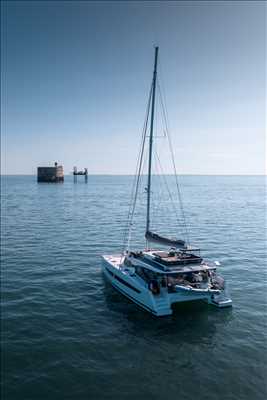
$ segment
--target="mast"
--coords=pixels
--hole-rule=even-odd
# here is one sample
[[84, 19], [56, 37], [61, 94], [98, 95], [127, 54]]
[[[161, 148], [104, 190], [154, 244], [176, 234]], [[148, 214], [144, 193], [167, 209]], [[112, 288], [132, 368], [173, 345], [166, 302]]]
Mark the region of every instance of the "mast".
[[151, 116], [150, 128], [149, 145], [149, 150], [148, 171], [147, 196], [147, 208], [146, 229], [146, 234], [149, 230], [150, 222], [150, 211], [151, 189], [151, 175], [152, 157], [153, 135], [154, 116], [155, 100], [156, 86], [157, 68], [158, 52], [158, 48], [156, 45], [155, 49], [154, 70], [153, 74], [152, 91], [152, 95]]

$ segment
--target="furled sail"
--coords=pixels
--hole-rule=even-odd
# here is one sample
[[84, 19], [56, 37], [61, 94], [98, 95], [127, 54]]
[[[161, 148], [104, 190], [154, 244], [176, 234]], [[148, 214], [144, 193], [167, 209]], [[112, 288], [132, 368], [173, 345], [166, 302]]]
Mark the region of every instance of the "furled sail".
[[159, 243], [163, 245], [175, 247], [180, 247], [185, 245], [185, 242], [182, 240], [173, 239], [164, 237], [152, 232], [148, 231], [147, 231], [145, 235], [145, 237], [148, 241], [156, 243]]

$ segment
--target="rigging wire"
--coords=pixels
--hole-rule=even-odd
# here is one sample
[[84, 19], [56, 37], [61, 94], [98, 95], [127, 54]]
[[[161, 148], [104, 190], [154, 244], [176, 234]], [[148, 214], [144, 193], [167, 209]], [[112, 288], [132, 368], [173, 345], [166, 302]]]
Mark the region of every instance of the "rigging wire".
[[163, 116], [165, 121], [166, 129], [166, 134], [168, 142], [171, 155], [171, 159], [174, 171], [175, 177], [176, 186], [179, 202], [183, 220], [183, 224], [185, 229], [186, 238], [189, 246], [190, 242], [188, 228], [185, 215], [183, 204], [181, 191], [179, 185], [175, 160], [173, 148], [170, 134], [169, 127], [168, 119], [167, 110], [164, 104], [165, 103], [163, 97], [160, 84], [158, 79], [157, 83], [158, 87], [159, 97], [163, 112]]
[[159, 184], [159, 189], [160, 187], [158, 194], [158, 201], [155, 201], [155, 197], [152, 196], [152, 201], [153, 209], [152, 207], [153, 212], [153, 216], [155, 216], [158, 210], [159, 210], [163, 200], [163, 185], [160, 184], [162, 178], [158, 167], [156, 155], [156, 150], [153, 151], [154, 160], [154, 164], [155, 172], [157, 176]]
[[[146, 115], [143, 127], [142, 136], [140, 147], [135, 175], [135, 177], [132, 188], [130, 204], [129, 211], [128, 211], [126, 227], [124, 234], [123, 244], [122, 257], [126, 247], [128, 251], [129, 249], [131, 237], [131, 231], [133, 218], [134, 216], [137, 199], [141, 178], [141, 173], [143, 166], [143, 159], [146, 135], [148, 123], [150, 112], [150, 106], [152, 97], [152, 93], [153, 81], [150, 90], [149, 95], [146, 112]], [[128, 239], [127, 236], [127, 230], [128, 232]], [[127, 241], [127, 248], [126, 245], [126, 239]]]
[[[166, 200], [164, 195], [167, 191], [167, 196], [171, 203], [172, 208], [171, 209], [174, 213], [176, 217], [177, 223], [179, 226], [183, 225], [178, 212], [173, 196], [167, 181], [157, 149], [156, 141], [155, 140], [153, 151], [153, 159], [154, 159], [153, 163], [155, 172], [158, 178], [158, 183], [161, 191], [156, 190], [155, 193], [158, 193], [158, 199], [159, 200], [155, 201], [155, 196], [152, 196], [152, 204], [153, 216], [155, 216], [163, 202]], [[167, 137], [166, 133], [164, 117], [163, 112], [163, 107], [160, 107], [161, 115], [161, 127], [164, 133], [164, 136], [157, 136], [160, 137]], [[183, 239], [185, 239], [185, 231], [182, 234]]]
[[[153, 83], [152, 79], [148, 100], [145, 119], [142, 132], [142, 136], [134, 179], [131, 193], [129, 211], [128, 211], [126, 227], [124, 232], [123, 247], [121, 255], [123, 256], [125, 250], [129, 251], [135, 211], [138, 197], [139, 189], [142, 183], [143, 173], [145, 162], [144, 152], [147, 135], [148, 120], [149, 120], [152, 97]], [[171, 154], [171, 160], [175, 176], [175, 181], [182, 218], [182, 222], [178, 215], [177, 209], [167, 182], [166, 176], [164, 174], [163, 170], [157, 151], [154, 149], [153, 153], [158, 162], [161, 172], [158, 176], [162, 179], [166, 186], [168, 194], [175, 212], [178, 224], [184, 226], [185, 234], [188, 245], [189, 243], [189, 237], [187, 224], [184, 211], [181, 191], [179, 185], [175, 161], [174, 153], [172, 145], [169, 127], [168, 116], [166, 107], [165, 94], [162, 94], [161, 86], [158, 78], [156, 83], [159, 95], [156, 104], [156, 109], [161, 108], [162, 127], [164, 135], [163, 136], [167, 138], [170, 152]], [[157, 132], [158, 127], [157, 114], [156, 111], [155, 126], [155, 132]], [[155, 165], [157, 169], [157, 162], [155, 162]], [[164, 124], [166, 129], [164, 131]], [[126, 236], [128, 231], [128, 237]]]
[[164, 173], [162, 165], [159, 158], [158, 153], [156, 153], [157, 161], [159, 165], [161, 171], [161, 175], [163, 179], [163, 183], [164, 182], [168, 192], [169, 198], [173, 207], [173, 210], [176, 216], [177, 222], [179, 226], [180, 224], [180, 219], [178, 214], [177, 209], [175, 206], [175, 202], [174, 200], [168, 184], [166, 176]]

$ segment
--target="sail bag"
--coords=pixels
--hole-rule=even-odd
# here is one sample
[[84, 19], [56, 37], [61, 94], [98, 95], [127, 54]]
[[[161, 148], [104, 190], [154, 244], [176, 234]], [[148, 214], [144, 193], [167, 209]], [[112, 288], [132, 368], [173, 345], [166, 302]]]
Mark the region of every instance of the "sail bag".
[[181, 247], [185, 245], [185, 242], [182, 240], [175, 239], [169, 238], [164, 237], [152, 232], [148, 231], [147, 231], [145, 235], [145, 238], [150, 242], [159, 243], [163, 245], [175, 247]]

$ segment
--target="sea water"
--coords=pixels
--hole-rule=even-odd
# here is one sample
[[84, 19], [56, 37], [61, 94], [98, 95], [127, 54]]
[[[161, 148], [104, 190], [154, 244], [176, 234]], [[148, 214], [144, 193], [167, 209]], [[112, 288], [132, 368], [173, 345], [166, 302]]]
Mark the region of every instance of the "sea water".
[[[220, 261], [219, 271], [226, 278], [233, 302], [233, 308], [219, 309], [200, 302], [195, 302], [176, 305], [172, 316], [157, 318], [143, 311], [114, 290], [104, 279], [101, 270], [101, 255], [122, 251], [133, 177], [123, 176], [89, 176], [87, 184], [81, 176], [74, 182], [72, 177], [66, 177], [64, 184], [37, 184], [35, 176], [2, 176], [2, 400], [77, 399], [137, 399], [258, 400], [266, 398], [266, 258], [264, 238], [264, 178], [257, 176], [180, 176], [184, 209], [190, 241], [204, 249], [202, 255], [207, 259]], [[152, 206], [152, 215], [159, 228], [172, 234], [186, 234], [185, 226], [178, 227], [176, 214], [165, 199], [166, 213]], [[145, 199], [146, 191], [142, 183], [132, 234], [132, 247], [140, 250], [144, 244]], [[158, 194], [156, 177], [152, 197]], [[176, 187], [172, 177], [166, 177], [172, 187]]]

